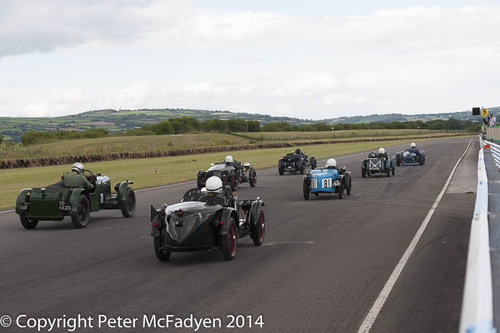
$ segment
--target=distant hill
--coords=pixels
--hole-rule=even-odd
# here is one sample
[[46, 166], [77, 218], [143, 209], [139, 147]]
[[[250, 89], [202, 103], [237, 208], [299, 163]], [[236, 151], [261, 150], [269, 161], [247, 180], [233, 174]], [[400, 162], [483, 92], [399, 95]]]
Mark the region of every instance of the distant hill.
[[[375, 115], [334, 118], [317, 121], [288, 117], [276, 117], [262, 114], [236, 113], [228, 111], [216, 111], [185, 109], [155, 109], [121, 110], [108, 109], [104, 110], [89, 111], [78, 114], [58, 117], [0, 117], [0, 134], [4, 135], [4, 140], [19, 141], [22, 134], [30, 129], [40, 131], [71, 130], [83, 130], [91, 128], [103, 128], [113, 133], [126, 131], [147, 124], [151, 124], [174, 117], [187, 116], [201, 120], [217, 118], [222, 119], [240, 118], [246, 120], [257, 120], [264, 124], [270, 122], [287, 122], [291, 124], [309, 124], [317, 122], [325, 122], [334, 124], [343, 123], [359, 123], [400, 121], [446, 119], [453, 117], [457, 119], [466, 120], [472, 118], [471, 111], [467, 111], [452, 113], [408, 115], [396, 114]], [[498, 112], [500, 107], [489, 109], [494, 112]]]

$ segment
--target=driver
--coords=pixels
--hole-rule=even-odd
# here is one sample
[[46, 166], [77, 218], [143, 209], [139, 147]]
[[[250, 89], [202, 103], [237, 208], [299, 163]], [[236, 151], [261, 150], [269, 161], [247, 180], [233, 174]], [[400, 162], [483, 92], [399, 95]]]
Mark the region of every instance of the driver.
[[241, 168], [241, 163], [235, 161], [231, 155], [227, 155], [224, 160], [227, 166], [233, 166], [236, 170], [240, 170]]
[[411, 153], [416, 154], [414, 155], [419, 156], [419, 152], [418, 148], [417, 148], [415, 143], [411, 143], [410, 148], [408, 151]]
[[383, 147], [381, 147], [380, 149], [379, 147], [378, 154], [378, 158], [388, 158], [388, 155]]
[[93, 185], [87, 179], [84, 175], [84, 167], [82, 163], [77, 162], [72, 165], [71, 172], [66, 172], [68, 173], [63, 174], [64, 185], [67, 187], [83, 187], [89, 190], [93, 188]]
[[230, 194], [224, 190], [222, 180], [216, 176], [212, 176], [207, 179], [205, 189], [201, 192], [206, 192], [208, 196], [208, 203], [213, 204], [218, 204], [227, 205], [230, 198], [228, 198]]
[[330, 158], [329, 160], [328, 158], [325, 168], [328, 169], [336, 169], [337, 167], [337, 163], [335, 159], [334, 158]]

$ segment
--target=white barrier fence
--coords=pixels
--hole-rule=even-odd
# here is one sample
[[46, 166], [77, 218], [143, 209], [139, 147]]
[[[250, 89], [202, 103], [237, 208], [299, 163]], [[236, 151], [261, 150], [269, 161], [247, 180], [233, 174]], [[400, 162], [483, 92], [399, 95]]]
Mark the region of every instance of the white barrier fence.
[[491, 262], [489, 240], [488, 217], [488, 182], [484, 160], [484, 153], [483, 146], [484, 142], [480, 138], [481, 144], [478, 160], [478, 181], [476, 199], [473, 219], [471, 224], [471, 228], [467, 264], [467, 268], [461, 318], [459, 332], [476, 333], [492, 333], [496, 331], [493, 325], [493, 300], [492, 281]]
[[494, 157], [496, 165], [500, 168], [500, 145], [494, 143], [486, 140], [483, 141], [481, 138], [482, 145], [480, 146], [482, 147], [485, 145], [489, 145], [491, 149], [492, 156]]

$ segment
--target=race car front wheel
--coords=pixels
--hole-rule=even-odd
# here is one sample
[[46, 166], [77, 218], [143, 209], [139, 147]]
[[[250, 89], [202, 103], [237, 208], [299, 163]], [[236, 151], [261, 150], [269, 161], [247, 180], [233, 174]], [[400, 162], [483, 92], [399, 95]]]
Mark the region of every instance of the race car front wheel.
[[303, 195], [305, 200], [307, 200], [309, 199], [310, 191], [309, 187], [309, 183], [306, 178], [305, 180], [304, 178], [303, 185]]
[[31, 219], [25, 216], [20, 216], [20, 219], [21, 223], [25, 229], [33, 229], [37, 226], [38, 222], [38, 220]]
[[169, 259], [171, 252], [171, 251], [164, 249], [163, 246], [161, 236], [155, 236], [154, 239], [154, 246], [155, 254], [158, 260], [162, 261], [166, 261]]
[[265, 223], [264, 212], [261, 210], [259, 213], [258, 221], [257, 222], [252, 233], [252, 237], [251, 237], [255, 246], [259, 246], [263, 244], [264, 237], [265, 233]]
[[136, 206], [136, 200], [134, 191], [130, 188], [127, 188], [125, 197], [126, 201], [125, 205], [126, 206], [121, 209], [123, 217], [131, 217], [134, 215]]
[[255, 187], [257, 182], [257, 180], [256, 171], [252, 168], [249, 173], [249, 183], [251, 187]]
[[76, 210], [71, 216], [73, 224], [74, 224], [75, 228], [85, 228], [88, 223], [90, 215], [90, 204], [86, 196], [82, 194], [79, 198], [78, 201], [77, 205]]
[[235, 220], [231, 217], [228, 222], [228, 231], [226, 235], [221, 235], [220, 245], [220, 249], [225, 260], [232, 260], [236, 257], [237, 241], [237, 232]]

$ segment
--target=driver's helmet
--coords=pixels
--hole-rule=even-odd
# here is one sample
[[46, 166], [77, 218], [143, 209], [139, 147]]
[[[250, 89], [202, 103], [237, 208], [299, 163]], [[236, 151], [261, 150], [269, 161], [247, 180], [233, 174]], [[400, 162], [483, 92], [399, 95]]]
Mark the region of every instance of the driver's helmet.
[[416, 144], [415, 143], [411, 143], [410, 147], [412, 148], [416, 148]]
[[231, 155], [227, 155], [225, 158], [225, 162], [228, 163], [232, 163], [234, 161], [232, 156]]
[[206, 191], [210, 193], [222, 193], [223, 184], [220, 178], [216, 176], [212, 176], [208, 178], [206, 182]]
[[247, 169], [252, 165], [248, 162], [245, 162], [243, 165], [244, 168]]
[[333, 158], [329, 158], [331, 159], [328, 159], [326, 164], [326, 168], [336, 168], [337, 164], [336, 160]]
[[295, 151], [296, 154], [301, 154], [301, 151], [298, 147]]
[[80, 174], [84, 172], [84, 167], [82, 163], [78, 162], [77, 162], [72, 165], [72, 171], [74, 171]]
[[380, 155], [384, 155], [385, 153], [385, 149], [381, 147], [382, 148], [379, 148], [378, 152]]

